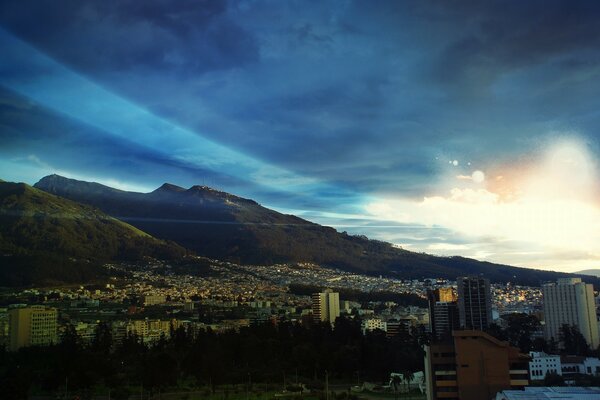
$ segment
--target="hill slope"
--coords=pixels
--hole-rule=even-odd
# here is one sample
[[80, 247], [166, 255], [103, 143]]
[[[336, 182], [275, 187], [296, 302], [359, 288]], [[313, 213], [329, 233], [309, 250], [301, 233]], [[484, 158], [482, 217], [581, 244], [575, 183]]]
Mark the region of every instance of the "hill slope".
[[51, 174], [39, 181], [35, 187], [60, 196], [98, 207], [108, 214], [123, 220], [159, 238], [172, 240], [203, 255], [210, 257], [245, 263], [268, 264], [280, 262], [309, 261], [332, 267], [370, 274], [387, 274], [402, 278], [439, 277], [454, 278], [461, 275], [482, 273], [494, 281], [514, 281], [526, 284], [538, 284], [543, 281], [553, 280], [564, 274], [499, 265], [458, 257], [439, 257], [398, 249], [387, 243], [339, 233], [332, 228], [322, 226], [291, 215], [285, 215], [261, 206], [256, 202], [202, 186], [196, 186], [186, 189], [168, 183], [149, 193], [138, 193], [122, 191], [95, 183], [78, 181]]
[[0, 251], [1, 257], [0, 285], [7, 285], [37, 283], [46, 279], [65, 281], [84, 281], [100, 272], [100, 263], [112, 260], [137, 260], [145, 256], [160, 258], [172, 258], [182, 256], [185, 250], [176, 244], [156, 239], [134, 227], [109, 216], [97, 209], [47, 193], [22, 183], [11, 183], [1, 181], [0, 186]]
[[588, 275], [593, 276], [600, 277], [600, 269], [585, 269], [587, 270], [583, 270], [577, 271], [577, 274]]

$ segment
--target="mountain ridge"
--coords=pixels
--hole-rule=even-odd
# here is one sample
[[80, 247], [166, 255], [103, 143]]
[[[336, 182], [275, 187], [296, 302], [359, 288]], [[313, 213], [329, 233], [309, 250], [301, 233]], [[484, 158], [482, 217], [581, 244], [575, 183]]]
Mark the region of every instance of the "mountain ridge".
[[182, 257], [187, 252], [181, 246], [156, 239], [139, 229], [102, 212], [99, 209], [48, 193], [23, 183], [0, 182], [0, 252], [2, 256], [0, 268], [0, 280], [3, 284], [16, 285], [36, 283], [47, 278], [57, 281], [63, 280], [70, 281], [71, 275], [87, 280], [101, 273], [100, 265], [105, 262], [116, 260], [129, 260], [136, 261], [146, 256], [166, 259]]
[[[123, 220], [158, 238], [171, 240], [204, 256], [240, 263], [269, 265], [281, 262], [313, 262], [323, 266], [367, 274], [383, 274], [403, 279], [433, 277], [453, 279], [460, 275], [484, 274], [494, 281], [512, 281], [536, 285], [568, 274], [557, 272], [522, 268], [479, 261], [462, 257], [441, 257], [399, 249], [389, 243], [341, 233], [330, 227], [322, 226], [295, 216], [280, 213], [263, 207], [257, 202], [196, 184], [187, 190], [171, 183], [160, 186], [170, 189], [145, 193], [120, 191], [100, 184], [74, 180], [54, 175], [41, 179], [34, 187], [58, 195], [97, 207], [106, 213]], [[94, 192], [88, 192], [86, 188], [93, 188]]]
[[595, 268], [597, 269], [587, 269], [574, 272], [577, 274], [593, 276], [598, 277], [600, 278], [600, 268]]

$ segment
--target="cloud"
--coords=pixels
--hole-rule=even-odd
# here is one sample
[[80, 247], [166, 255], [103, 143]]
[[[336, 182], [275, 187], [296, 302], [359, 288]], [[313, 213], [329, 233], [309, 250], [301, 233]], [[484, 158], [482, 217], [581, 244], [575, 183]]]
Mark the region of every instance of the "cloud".
[[237, 67], [257, 60], [258, 50], [252, 36], [227, 16], [227, 1], [182, 1], [172, 3], [156, 0], [139, 2], [134, 0], [93, 2], [65, 1], [25, 5], [22, 1], [2, 1], [0, 8], [0, 19], [4, 26], [24, 39], [42, 48], [54, 57], [74, 67], [91, 71], [106, 72], [116, 68], [122, 70], [152, 68], [170, 72], [195, 73]]
[[[600, 260], [600, 204], [592, 194], [598, 193], [599, 186], [595, 161], [582, 142], [569, 138], [550, 143], [527, 169], [518, 168], [519, 174], [509, 183], [514, 196], [506, 196], [495, 192], [493, 187], [476, 189], [455, 187], [448, 194], [426, 197], [419, 201], [404, 199], [387, 199], [377, 200], [366, 205], [366, 212], [375, 218], [428, 226], [441, 226], [461, 236], [470, 238], [471, 244], [428, 245], [425, 249], [437, 252], [451, 250], [470, 250], [483, 247], [488, 255], [497, 260], [521, 258], [527, 266], [557, 267], [542, 264], [553, 258], [563, 267], [566, 256], [572, 262], [571, 269], [577, 265], [584, 267]], [[508, 256], [500, 250], [506, 246], [501, 243], [509, 241], [511, 249], [506, 249]], [[534, 250], [535, 257], [524, 257], [528, 250]]]
[[[486, 243], [460, 235], [460, 244], [451, 240], [453, 226], [445, 219], [462, 218], [478, 208], [482, 213], [472, 216], [489, 227], [487, 211], [495, 215], [538, 193], [562, 201], [595, 204], [591, 199], [600, 197], [586, 182], [587, 170], [561, 166], [562, 174], [529, 156], [556, 139], [556, 132], [577, 131], [591, 160], [600, 155], [598, 99], [600, 95], [598, 4], [557, 1], [507, 4], [503, 2], [310, 2], [232, 1], [120, 1], [86, 2], [67, 0], [33, 3], [8, 0], [0, 4], [0, 24], [16, 42], [25, 41], [28, 46], [5, 43], [0, 78], [5, 88], [21, 88], [22, 100], [14, 104], [11, 93], [0, 100], [2, 156], [23, 157], [32, 154], [65, 171], [85, 171], [87, 176], [115, 177], [120, 182], [139, 182], [148, 188], [169, 179], [185, 186], [207, 180], [225, 189], [282, 209], [305, 209], [306, 213], [330, 210], [345, 214], [375, 203], [411, 226], [390, 228], [376, 219], [370, 227], [356, 228], [380, 238], [426, 250], [429, 244], [446, 243], [469, 246], [467, 252], [484, 256], [494, 253], [488, 227], [485, 231]], [[507, 260], [534, 263], [531, 253], [496, 242]], [[81, 79], [61, 81], [46, 62], [34, 65], [31, 50]], [[161, 135], [157, 144], [156, 128], [175, 126], [187, 135]], [[152, 116], [151, 123], [130, 123], [140, 109]], [[86, 105], [102, 109], [108, 102], [111, 112], [85, 113], [79, 107]], [[545, 183], [541, 176], [547, 172], [571, 184]], [[427, 218], [423, 209], [436, 206], [447, 213], [431, 212], [440, 219]], [[286, 193], [251, 181], [266, 182], [289, 189]], [[561, 193], [584, 193], [586, 197], [562, 198]], [[356, 226], [354, 219], [340, 220], [335, 224]], [[196, 146], [184, 151], [188, 143], [209, 143], [208, 147]], [[486, 173], [482, 182], [473, 178], [476, 170]], [[523, 171], [537, 178], [529, 184], [524, 180]], [[273, 174], [264, 164], [287, 174]], [[84, 95], [74, 93], [76, 88], [88, 90]], [[535, 246], [537, 255], [549, 249]], [[249, 158], [256, 168], [247, 169]], [[20, 62], [7, 62], [14, 55]]]

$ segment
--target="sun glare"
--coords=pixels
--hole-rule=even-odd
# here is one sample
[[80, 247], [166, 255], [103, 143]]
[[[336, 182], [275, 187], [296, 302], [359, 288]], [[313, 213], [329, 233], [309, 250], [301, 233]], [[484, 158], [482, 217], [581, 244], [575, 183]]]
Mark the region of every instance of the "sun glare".
[[[595, 163], [583, 142], [570, 139], [558, 141], [545, 148], [527, 164], [508, 165], [492, 172], [496, 179], [486, 179], [485, 171], [473, 171], [469, 179], [457, 179], [455, 187], [448, 192], [426, 197], [420, 201], [404, 199], [385, 199], [370, 203], [366, 208], [368, 213], [378, 218], [430, 226], [441, 226], [459, 234], [475, 243], [483, 241], [497, 244], [510, 241], [512, 250], [521, 252], [535, 250], [545, 254], [560, 254], [568, 258], [570, 253], [573, 257], [571, 269], [600, 262], [600, 208], [597, 201], [598, 183]], [[546, 265], [540, 260], [532, 259], [528, 266], [555, 269], [556, 265]], [[446, 254], [455, 247], [448, 244], [428, 247], [429, 250], [442, 250]], [[490, 259], [501, 262], [506, 259], [502, 251], [490, 255]], [[473, 188], [473, 183], [480, 184]]]

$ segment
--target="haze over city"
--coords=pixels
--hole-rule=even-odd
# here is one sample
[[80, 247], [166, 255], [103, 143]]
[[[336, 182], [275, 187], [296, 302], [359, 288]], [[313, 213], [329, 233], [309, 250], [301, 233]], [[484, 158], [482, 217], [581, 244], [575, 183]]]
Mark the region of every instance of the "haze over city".
[[330, 1], [310, 3], [257, 1], [197, 2], [37, 2], [4, 1], [0, 6], [0, 141], [0, 179], [32, 184], [53, 173], [133, 191], [150, 192], [166, 181], [180, 186], [205, 185], [257, 201], [263, 205], [344, 231], [387, 241], [409, 250], [442, 255], [458, 255], [507, 264], [570, 272], [600, 267], [599, 113], [597, 103], [600, 93], [598, 58], [600, 6], [595, 2], [569, 3], [553, 1], [520, 3], [488, 2], [374, 2]]

